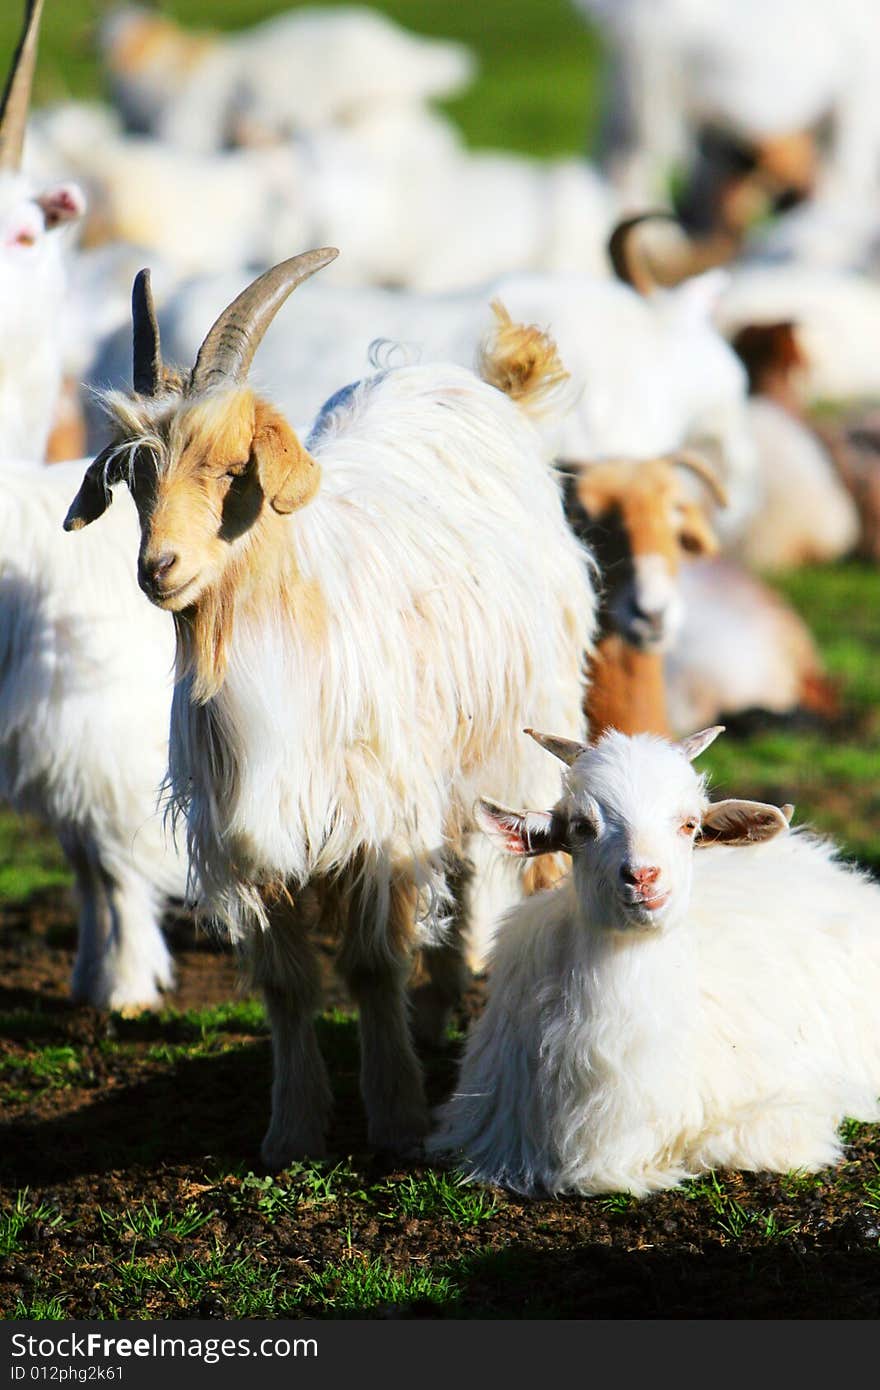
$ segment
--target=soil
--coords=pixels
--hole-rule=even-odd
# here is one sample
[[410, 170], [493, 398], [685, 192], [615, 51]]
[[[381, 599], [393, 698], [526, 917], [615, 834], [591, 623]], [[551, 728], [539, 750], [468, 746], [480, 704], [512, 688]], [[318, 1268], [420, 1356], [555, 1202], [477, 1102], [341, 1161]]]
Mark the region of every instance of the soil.
[[[270, 1059], [266, 1032], [229, 1033], [217, 1053], [173, 1060], [156, 1056], [157, 1042], [175, 1042], [174, 1024], [144, 1016], [126, 1021], [71, 1004], [68, 987], [74, 944], [72, 905], [63, 889], [2, 913], [0, 937], [1, 1016], [31, 1018], [24, 1044], [0, 1026], [0, 1065], [11, 1090], [0, 1126], [0, 1207], [8, 1210], [18, 1189], [64, 1214], [64, 1230], [36, 1220], [22, 1231], [19, 1248], [0, 1262], [0, 1311], [13, 1316], [17, 1298], [31, 1304], [35, 1291], [63, 1292], [65, 1317], [106, 1317], [115, 1264], [130, 1254], [132, 1237], [119, 1229], [109, 1232], [99, 1210], [121, 1212], [150, 1202], [182, 1209], [191, 1201], [214, 1215], [184, 1242], [186, 1257], [206, 1257], [218, 1244], [247, 1251], [289, 1285], [346, 1259], [380, 1260], [397, 1272], [454, 1268], [459, 1293], [446, 1304], [415, 1298], [366, 1310], [358, 1316], [490, 1318], [873, 1318], [880, 1315], [880, 1211], [865, 1203], [865, 1183], [877, 1182], [880, 1129], [861, 1126], [841, 1167], [803, 1185], [766, 1175], [720, 1174], [731, 1205], [720, 1212], [681, 1189], [632, 1204], [577, 1198], [528, 1201], [498, 1192], [494, 1212], [476, 1225], [464, 1226], [441, 1215], [384, 1214], [344, 1189], [331, 1204], [307, 1205], [269, 1224], [257, 1210], [234, 1200], [245, 1172], [261, 1173], [258, 1147], [268, 1108]], [[235, 959], [180, 918], [168, 924], [180, 978], [173, 1005], [185, 1010], [229, 1000], [238, 992]], [[350, 1049], [332, 1068], [337, 1110], [331, 1144], [364, 1184], [402, 1182], [425, 1168], [390, 1166], [368, 1151], [357, 1089], [357, 1050], [353, 1035]], [[225, 1299], [207, 1283], [188, 1306], [156, 1283], [137, 1304], [113, 1303], [115, 1315], [139, 1318], [224, 1317]], [[80, 1066], [65, 1085], [37, 1088], [13, 1064], [23, 1049], [49, 1045], [75, 1047]], [[440, 1100], [454, 1080], [457, 1044], [427, 1056], [431, 1101]], [[183, 1248], [177, 1236], [139, 1242], [142, 1259], [162, 1262]], [[329, 1004], [345, 1008], [348, 1002], [330, 972], [330, 943], [322, 943]], [[465, 1001], [461, 1021], [482, 1007], [478, 980]], [[333, 1317], [332, 1305], [304, 1302], [303, 1316]]]

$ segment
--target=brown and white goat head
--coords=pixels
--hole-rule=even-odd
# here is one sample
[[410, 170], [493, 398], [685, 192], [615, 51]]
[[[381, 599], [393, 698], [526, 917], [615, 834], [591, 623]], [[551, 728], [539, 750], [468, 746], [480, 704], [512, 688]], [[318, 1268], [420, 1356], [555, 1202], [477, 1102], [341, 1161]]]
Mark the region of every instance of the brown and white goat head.
[[611, 460], [582, 466], [568, 477], [568, 514], [574, 529], [591, 545], [602, 575], [604, 594], [600, 631], [616, 631], [635, 649], [660, 653], [674, 640], [683, 615], [676, 577], [683, 558], [717, 554], [718, 540], [704, 508], [692, 497], [679, 470], [688, 470], [703, 482], [718, 505], [725, 506], [726, 496], [718, 478], [701, 456], [686, 450], [671, 456], [639, 461]]
[[195, 698], [209, 699], [224, 679], [226, 647], [236, 606], [261, 582], [277, 583], [278, 599], [296, 587], [295, 563], [287, 535], [276, 528], [274, 548], [269, 535], [274, 522], [310, 502], [319, 487], [320, 470], [281, 414], [247, 388], [247, 374], [260, 341], [278, 309], [297, 285], [335, 258], [337, 250], [326, 248], [295, 256], [259, 276], [221, 314], [203, 342], [191, 372], [186, 377], [163, 366], [148, 270], [136, 276], [133, 294], [133, 394], [111, 393], [106, 399], [114, 424], [114, 440], [90, 465], [65, 520], [65, 530], [78, 530], [100, 517], [112, 500], [111, 486], [125, 480], [135, 501], [141, 527], [137, 580], [150, 601], [175, 615], [179, 641], [178, 662], [195, 673]]
[[143, 591], [159, 607], [179, 613], [230, 578], [238, 575], [253, 532], [269, 513], [285, 515], [306, 504], [318, 489], [320, 471], [280, 412], [250, 391], [245, 380], [256, 349], [272, 318], [295, 286], [336, 257], [336, 251], [327, 247], [289, 259], [258, 278], [221, 314], [203, 342], [188, 379], [163, 367], [147, 270], [137, 275], [133, 295], [134, 345], [132, 394], [113, 393], [107, 400], [115, 425], [113, 442], [91, 464], [64, 523], [66, 530], [76, 530], [98, 519], [112, 500], [111, 485], [128, 482], [142, 526], [137, 578]]

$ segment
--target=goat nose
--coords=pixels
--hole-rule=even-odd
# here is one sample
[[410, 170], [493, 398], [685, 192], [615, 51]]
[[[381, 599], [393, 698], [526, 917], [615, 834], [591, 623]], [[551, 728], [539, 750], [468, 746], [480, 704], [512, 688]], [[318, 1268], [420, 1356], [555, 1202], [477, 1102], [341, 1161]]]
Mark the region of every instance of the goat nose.
[[151, 562], [148, 567], [154, 578], [159, 579], [163, 578], [173, 567], [177, 560], [176, 554], [169, 552], [165, 552]]
[[161, 591], [163, 579], [170, 573], [177, 561], [177, 554], [170, 552], [164, 552], [154, 558], [146, 558], [142, 561], [140, 577], [141, 587], [150, 592]]
[[642, 889], [653, 885], [660, 876], [660, 868], [655, 866], [641, 867], [634, 867], [625, 863], [621, 868], [620, 873], [622, 880], [627, 884]]

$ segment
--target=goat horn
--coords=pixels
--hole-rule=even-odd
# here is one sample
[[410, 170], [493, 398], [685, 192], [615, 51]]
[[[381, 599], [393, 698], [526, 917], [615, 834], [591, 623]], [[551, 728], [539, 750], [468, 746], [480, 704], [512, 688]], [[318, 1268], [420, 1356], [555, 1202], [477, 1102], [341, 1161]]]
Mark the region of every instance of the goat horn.
[[40, 22], [44, 0], [27, 0], [24, 24], [18, 46], [13, 60], [0, 107], [0, 169], [18, 171], [21, 167], [25, 134], [33, 77], [36, 64]]
[[[609, 259], [618, 278], [645, 297], [658, 287], [672, 287], [695, 275], [731, 260], [738, 249], [736, 239], [724, 234], [711, 236], [702, 241], [687, 236], [678, 217], [673, 213], [663, 210], [650, 210], [622, 220], [612, 231], [607, 248]], [[671, 248], [654, 255], [636, 231], [643, 223], [661, 221], [676, 226], [681, 234], [681, 244], [676, 248]]]
[[201, 390], [224, 381], [243, 382], [259, 345], [273, 318], [292, 291], [306, 279], [336, 258], [337, 248], [322, 248], [306, 252], [284, 261], [267, 271], [246, 288], [221, 314], [207, 335], [199, 350], [191, 376], [190, 391]]
[[676, 453], [671, 460], [675, 465], [688, 469], [698, 476], [706, 485], [720, 507], [726, 507], [729, 503], [728, 493], [714, 469], [704, 457], [697, 452], [684, 448]]
[[588, 750], [588, 745], [551, 735], [545, 735], [527, 727], [524, 732], [532, 738], [543, 748], [569, 766], [573, 764], [579, 756]]
[[132, 380], [135, 392], [143, 396], [155, 396], [161, 386], [163, 371], [159, 330], [151, 288], [151, 272], [145, 267], [135, 277], [132, 294], [133, 350]]

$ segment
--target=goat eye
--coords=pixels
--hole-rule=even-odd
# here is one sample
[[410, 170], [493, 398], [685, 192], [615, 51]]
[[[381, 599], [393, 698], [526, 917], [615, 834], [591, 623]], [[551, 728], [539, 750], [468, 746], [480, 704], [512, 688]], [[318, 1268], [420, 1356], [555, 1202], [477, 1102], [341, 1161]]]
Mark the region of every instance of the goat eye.
[[591, 818], [584, 816], [574, 816], [569, 821], [568, 831], [570, 840], [581, 841], [596, 839], [597, 829], [595, 823]]
[[247, 467], [247, 461], [231, 464], [224, 472], [221, 476], [227, 479], [233, 479], [242, 475], [245, 471]]
[[681, 824], [681, 832], [687, 835], [692, 835], [699, 828], [699, 820], [696, 818], [688, 818]]

